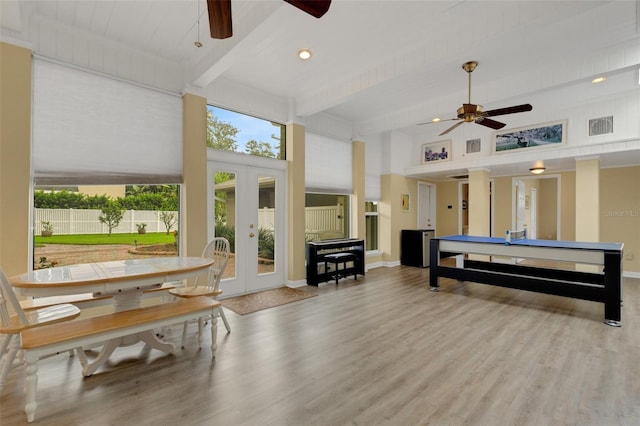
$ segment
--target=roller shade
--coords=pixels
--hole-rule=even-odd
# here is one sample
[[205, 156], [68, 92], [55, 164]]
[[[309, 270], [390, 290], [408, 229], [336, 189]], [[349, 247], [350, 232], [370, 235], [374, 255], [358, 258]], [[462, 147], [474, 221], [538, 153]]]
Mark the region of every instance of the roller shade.
[[178, 96], [146, 88], [90, 72], [35, 58], [33, 74], [33, 169], [37, 185], [77, 184], [168, 183], [182, 183], [182, 99]]
[[352, 147], [351, 143], [337, 140], [316, 134], [307, 132], [305, 136], [305, 187], [307, 192], [317, 192], [350, 194], [352, 190]]
[[381, 172], [382, 168], [381, 155], [381, 142], [375, 139], [371, 140], [368, 140], [365, 146], [365, 197], [366, 201], [381, 201]]

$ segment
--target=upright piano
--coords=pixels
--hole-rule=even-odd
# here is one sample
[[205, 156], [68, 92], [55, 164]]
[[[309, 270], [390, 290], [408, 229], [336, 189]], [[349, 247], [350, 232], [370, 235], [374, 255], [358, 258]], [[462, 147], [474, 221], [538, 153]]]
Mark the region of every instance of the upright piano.
[[356, 260], [350, 263], [344, 271], [340, 268], [340, 272], [346, 275], [356, 273], [360, 275], [365, 275], [365, 260], [364, 262], [365, 249], [364, 240], [358, 239], [340, 239], [336, 240], [329, 240], [314, 242], [308, 242], [306, 245], [306, 279], [308, 285], [318, 286], [319, 282], [326, 282], [333, 279], [333, 271], [326, 271], [325, 266], [324, 255], [332, 253], [352, 253], [356, 256]]

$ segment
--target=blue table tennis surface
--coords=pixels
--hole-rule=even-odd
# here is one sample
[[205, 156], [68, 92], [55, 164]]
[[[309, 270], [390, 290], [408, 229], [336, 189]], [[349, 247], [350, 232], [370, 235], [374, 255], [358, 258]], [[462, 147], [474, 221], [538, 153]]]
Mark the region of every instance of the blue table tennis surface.
[[[540, 247], [555, 248], [576, 249], [589, 250], [612, 251], [621, 251], [623, 247], [623, 243], [593, 242], [581, 242], [553, 240], [525, 239], [512, 239], [510, 245]], [[473, 243], [498, 244], [505, 244], [505, 239], [503, 238], [464, 235], [453, 235], [451, 236], [436, 237], [433, 239], [448, 241], [468, 242]]]

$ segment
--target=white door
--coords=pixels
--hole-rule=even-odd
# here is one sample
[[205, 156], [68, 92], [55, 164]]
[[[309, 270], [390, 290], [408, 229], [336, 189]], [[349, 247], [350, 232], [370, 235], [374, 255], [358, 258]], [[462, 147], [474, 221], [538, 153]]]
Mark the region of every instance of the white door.
[[418, 182], [418, 223], [417, 225], [418, 229], [435, 229], [436, 225], [435, 208], [435, 189], [434, 185], [428, 183]]
[[[285, 284], [285, 271], [286, 177], [283, 162], [258, 158], [240, 154], [241, 157], [231, 156], [236, 160], [249, 162], [250, 164], [208, 161], [208, 237], [223, 236], [230, 240], [232, 247], [232, 254], [220, 287], [226, 295], [249, 293], [265, 289], [279, 287]], [[280, 167], [260, 167], [259, 164], [272, 164]]]

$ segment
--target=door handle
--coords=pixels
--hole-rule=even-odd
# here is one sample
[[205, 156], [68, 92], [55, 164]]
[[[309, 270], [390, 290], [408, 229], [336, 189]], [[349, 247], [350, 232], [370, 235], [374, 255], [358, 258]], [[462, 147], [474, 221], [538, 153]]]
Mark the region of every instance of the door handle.
[[255, 234], [254, 233], [250, 233], [249, 236], [251, 238], [255, 237]]

